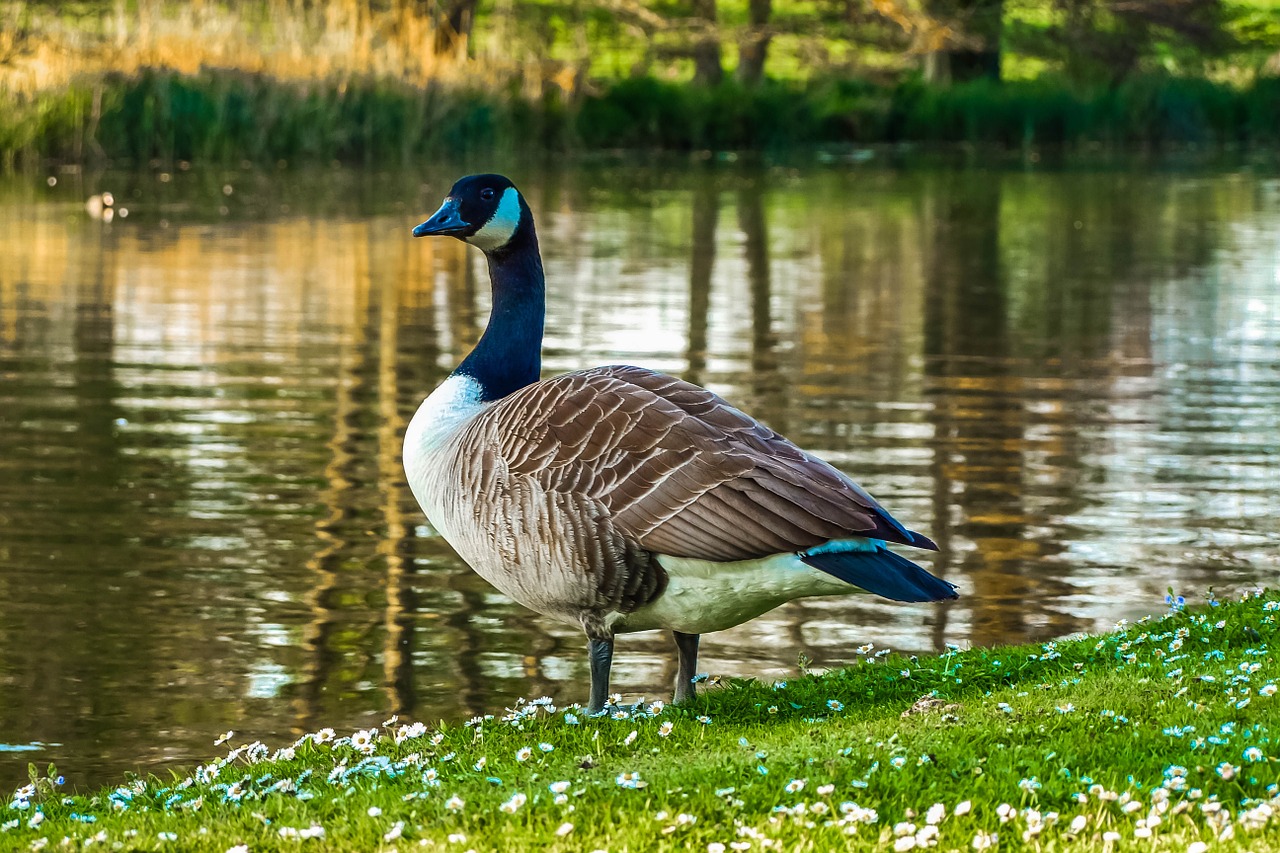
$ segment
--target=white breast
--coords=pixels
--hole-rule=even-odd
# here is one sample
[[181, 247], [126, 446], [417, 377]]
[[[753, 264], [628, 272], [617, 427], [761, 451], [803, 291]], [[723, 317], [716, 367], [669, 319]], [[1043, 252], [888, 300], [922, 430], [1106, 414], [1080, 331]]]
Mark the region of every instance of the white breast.
[[415, 496], [433, 524], [437, 523], [432, 511], [434, 501], [431, 465], [432, 452], [488, 405], [481, 398], [481, 385], [469, 376], [453, 374], [423, 401], [407, 427], [403, 447], [403, 461], [408, 481]]
[[411, 446], [436, 445], [486, 406], [481, 398], [482, 390], [480, 384], [471, 377], [459, 373], [450, 376], [427, 397], [418, 408], [407, 429], [405, 439], [405, 453], [409, 454]]

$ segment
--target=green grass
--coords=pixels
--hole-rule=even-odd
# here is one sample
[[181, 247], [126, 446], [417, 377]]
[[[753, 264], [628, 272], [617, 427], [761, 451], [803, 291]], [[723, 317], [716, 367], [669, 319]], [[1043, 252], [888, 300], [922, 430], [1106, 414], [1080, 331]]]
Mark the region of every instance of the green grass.
[[[523, 703], [506, 713], [428, 730], [389, 721], [383, 730], [342, 737], [308, 735], [281, 750], [242, 743], [187, 775], [124, 780], [118, 788], [71, 796], [41, 775], [1, 812], [0, 848], [119, 843], [126, 849], [295, 850], [299, 831], [315, 835], [304, 848], [368, 850], [423, 846], [460, 850], [806, 850], [907, 848], [935, 843], [939, 849], [967, 849], [996, 834], [1001, 849], [1119, 849], [1131, 845], [1183, 851], [1202, 841], [1216, 849], [1261, 851], [1280, 848], [1275, 822], [1280, 813], [1280, 697], [1276, 695], [1277, 595], [1263, 595], [1122, 626], [1113, 633], [1033, 646], [961, 651], [915, 660], [868, 651], [863, 665], [773, 685], [740, 680], [707, 688], [689, 708], [647, 706], [600, 719], [543, 704]], [[902, 716], [924, 696], [931, 707]]]
[[1266, 147], [1280, 141], [1280, 79], [1262, 78], [1243, 89], [1199, 79], [1156, 76], [1134, 78], [1119, 87], [1079, 91], [1061, 81], [977, 82], [938, 89], [913, 82], [890, 87], [852, 79], [769, 84], [748, 90], [732, 82], [711, 89], [641, 77], [615, 82], [598, 93], [573, 100], [555, 94], [532, 100], [516, 92], [491, 92], [443, 84], [421, 87], [369, 78], [338, 83], [285, 81], [240, 72], [205, 71], [193, 76], [150, 70], [134, 76], [112, 76], [36, 96], [0, 95], [0, 164], [108, 159], [117, 163], [200, 162], [410, 164], [426, 157], [587, 149], [784, 149], [800, 145], [963, 142], [1018, 150], [1036, 146], [1198, 144]]
[[[554, 117], [552, 104], [535, 106], [524, 101], [442, 85], [421, 88], [369, 78], [338, 83], [284, 81], [240, 72], [206, 71], [194, 76], [150, 70], [135, 76], [112, 76], [28, 98], [15, 97], [0, 112], [0, 157], [10, 163], [41, 158], [72, 162], [90, 158], [146, 164], [151, 159], [211, 162], [311, 162], [404, 163], [429, 154], [498, 150], [520, 138], [538, 145], [555, 142], [541, 139], [537, 127], [544, 117]], [[97, 118], [92, 117], [95, 100], [100, 106]]]

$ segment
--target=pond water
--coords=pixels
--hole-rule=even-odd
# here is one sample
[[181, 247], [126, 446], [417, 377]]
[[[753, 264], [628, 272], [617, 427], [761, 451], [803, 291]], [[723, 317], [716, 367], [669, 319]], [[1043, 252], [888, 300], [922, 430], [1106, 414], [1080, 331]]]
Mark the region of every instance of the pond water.
[[[55, 760], [74, 786], [203, 760], [226, 729], [276, 745], [308, 729], [376, 725], [392, 713], [433, 722], [502, 709], [518, 696], [585, 700], [588, 667], [581, 633], [525, 612], [475, 577], [425, 523], [403, 479], [399, 443], [415, 407], [479, 337], [489, 298], [482, 256], [453, 241], [410, 239], [409, 229], [433, 210], [459, 170], [433, 167], [420, 174], [200, 172], [27, 176], [0, 184], [0, 788], [23, 779], [27, 761]], [[864, 597], [803, 600], [704, 642], [701, 670], [771, 679], [795, 673], [801, 653], [823, 667], [853, 662], [862, 643], [908, 651], [1053, 638], [1162, 610], [1167, 587], [1197, 597], [1275, 580], [1280, 536], [1280, 179], [1253, 172], [915, 170], [839, 163], [794, 169], [593, 166], [514, 171], [537, 215], [550, 284], [546, 372], [634, 361], [703, 383], [850, 473], [906, 523], [936, 539], [942, 551], [920, 561], [958, 584], [963, 597], [947, 605], [900, 605]], [[667, 697], [675, 671], [668, 637], [644, 634], [619, 641], [614, 685], [628, 696]], [[108, 190], [120, 209], [109, 224], [87, 214], [84, 199]]]

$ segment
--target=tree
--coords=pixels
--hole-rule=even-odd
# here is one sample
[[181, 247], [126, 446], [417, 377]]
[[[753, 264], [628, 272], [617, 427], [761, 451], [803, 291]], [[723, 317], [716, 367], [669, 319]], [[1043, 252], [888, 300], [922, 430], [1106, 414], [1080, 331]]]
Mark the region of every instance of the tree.
[[695, 67], [695, 82], [705, 85], [718, 85], [724, 77], [721, 62], [721, 49], [716, 24], [716, 0], [693, 0], [692, 5], [693, 17], [702, 30], [696, 35], [692, 53]]
[[767, 50], [772, 35], [768, 27], [771, 14], [772, 0], [748, 0], [748, 26], [739, 46], [739, 59], [737, 74], [738, 80], [747, 85], [756, 85], [763, 79]]
[[926, 55], [925, 76], [930, 82], [941, 83], [959, 82], [983, 78], [998, 80], [1000, 76], [1003, 0], [928, 0], [926, 8], [930, 15], [945, 22], [946, 30], [943, 44]]
[[1165, 66], [1175, 66], [1201, 62], [1207, 57], [1220, 53], [1230, 42], [1225, 30], [1226, 12], [1222, 0], [1053, 0], [1059, 21], [1045, 31], [1043, 47], [1046, 54], [1061, 58], [1069, 76], [1084, 81], [1100, 79], [1114, 83], [1139, 70], [1143, 62], [1159, 57]]
[[434, 53], [438, 56], [446, 56], [458, 58], [465, 54], [474, 22], [478, 0], [446, 0], [438, 5], [439, 13], [435, 29]]
[[869, 0], [876, 15], [896, 25], [907, 38], [907, 54], [924, 55], [924, 71], [927, 81], [942, 84], [980, 78], [999, 79], [1001, 44], [1003, 33], [1003, 0]]

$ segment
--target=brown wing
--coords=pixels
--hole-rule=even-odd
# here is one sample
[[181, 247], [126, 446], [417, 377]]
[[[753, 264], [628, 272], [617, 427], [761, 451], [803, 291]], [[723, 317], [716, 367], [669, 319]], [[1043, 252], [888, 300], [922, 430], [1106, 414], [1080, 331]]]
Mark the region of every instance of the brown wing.
[[585, 496], [603, 508], [613, 528], [651, 552], [718, 561], [741, 560], [812, 547], [832, 539], [858, 534], [927, 547], [933, 543], [900, 527], [869, 495], [838, 470], [804, 451], [707, 390], [666, 375], [634, 367], [616, 366], [563, 375], [523, 388], [496, 404], [480, 420], [511, 475], [534, 477], [544, 490]]

